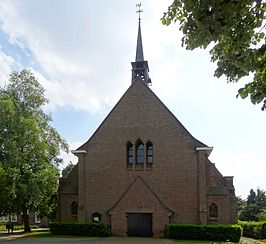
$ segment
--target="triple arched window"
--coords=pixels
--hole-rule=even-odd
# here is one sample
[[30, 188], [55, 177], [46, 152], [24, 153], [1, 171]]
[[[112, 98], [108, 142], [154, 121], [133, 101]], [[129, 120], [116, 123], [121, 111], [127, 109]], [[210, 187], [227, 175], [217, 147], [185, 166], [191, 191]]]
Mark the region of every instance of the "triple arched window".
[[139, 165], [143, 165], [145, 164], [151, 166], [153, 163], [153, 146], [152, 142], [149, 141], [144, 144], [139, 138], [134, 145], [130, 142], [127, 143], [127, 163], [130, 167], [134, 164]]

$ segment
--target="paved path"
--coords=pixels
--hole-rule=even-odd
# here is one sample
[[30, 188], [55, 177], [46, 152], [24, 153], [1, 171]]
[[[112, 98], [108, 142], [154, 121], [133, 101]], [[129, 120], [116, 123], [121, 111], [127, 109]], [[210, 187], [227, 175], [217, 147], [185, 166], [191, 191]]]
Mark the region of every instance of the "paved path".
[[110, 243], [115, 244], [136, 244], [134, 243], [141, 244], [171, 244], [178, 243], [168, 239], [150, 238], [128, 237], [119, 237], [97, 238], [88, 238], [84, 237], [80, 238], [63, 238], [55, 237], [57, 238], [51, 237], [40, 237], [42, 238], [34, 237], [30, 237], [16, 238], [19, 236], [14, 236], [10, 235], [9, 238], [3, 238], [3, 235], [0, 239], [0, 244], [10, 244], [14, 243], [23, 244], [45, 243], [54, 244], [58, 244], [62, 243], [67, 244], [77, 243], [102, 244], [106, 244]]
[[[102, 238], [80, 237], [40, 237], [27, 237], [27, 234], [20, 233], [19, 234], [17, 230], [15, 234], [0, 233], [0, 244], [35, 244], [39, 243], [43, 244], [47, 243], [52, 244], [74, 244], [78, 243], [83, 244], [81, 243], [96, 244], [109, 244], [107, 243], [116, 244], [173, 244], [189, 244], [188, 242], [176, 241], [166, 239], [154, 238], [129, 237], [112, 237]], [[260, 241], [248, 238], [241, 238], [241, 244], [265, 244], [266, 241]], [[207, 244], [212, 242], [200, 242], [194, 241], [196, 242], [189, 242], [189, 243]]]
[[262, 244], [266, 243], [266, 241], [259, 240], [255, 240], [250, 238], [242, 237], [241, 240], [241, 244]]

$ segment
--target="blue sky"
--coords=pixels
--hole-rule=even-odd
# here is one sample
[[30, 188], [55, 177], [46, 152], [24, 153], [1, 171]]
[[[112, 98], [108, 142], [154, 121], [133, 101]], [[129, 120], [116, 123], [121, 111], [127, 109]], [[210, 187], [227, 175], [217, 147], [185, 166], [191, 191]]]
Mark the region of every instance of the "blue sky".
[[[0, 87], [8, 80], [8, 75], [12, 70], [31, 69], [45, 88], [50, 102], [44, 109], [53, 116], [53, 125], [69, 143], [71, 149], [75, 149], [87, 140], [130, 85], [131, 71], [130, 61], [134, 61], [137, 35], [138, 16], [135, 11], [136, 2], [128, 0], [123, 1], [53, 0], [40, 1], [32, 0], [0, 0]], [[214, 148], [210, 158], [225, 177], [233, 175], [237, 195], [247, 196], [250, 189], [259, 187], [266, 190], [266, 119], [265, 112], [261, 112], [260, 106], [255, 106], [248, 100], [236, 99], [237, 90], [249, 79], [246, 78], [238, 84], [227, 84], [225, 77], [218, 79], [214, 77], [215, 64], [211, 63], [208, 50], [187, 51], [181, 47], [181, 35], [177, 25], [166, 27], [161, 24], [160, 19], [170, 4], [170, 0], [160, 1], [142, 0], [142, 34], [145, 59], [149, 61], [150, 74], [153, 84], [151, 88], [189, 131], [197, 139]], [[62, 153], [66, 165], [70, 160], [76, 162], [74, 155]]]

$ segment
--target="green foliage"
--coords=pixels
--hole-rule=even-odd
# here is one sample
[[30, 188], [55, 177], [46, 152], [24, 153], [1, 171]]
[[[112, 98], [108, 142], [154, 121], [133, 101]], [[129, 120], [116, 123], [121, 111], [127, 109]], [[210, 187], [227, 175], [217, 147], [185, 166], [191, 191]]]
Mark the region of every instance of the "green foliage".
[[[4, 231], [8, 230], [6, 228], [6, 223], [4, 222], [0, 222], [0, 231]], [[23, 225], [15, 224], [14, 225], [14, 230], [23, 230], [24, 228], [24, 226]], [[33, 229], [35, 229], [39, 228], [39, 227], [35, 225], [36, 226], [32, 225], [34, 226], [29, 226]]]
[[243, 228], [243, 235], [244, 237], [248, 237], [258, 239], [266, 239], [266, 221], [262, 222], [243, 222], [239, 221], [239, 225]]
[[102, 223], [96, 223], [90, 222], [84, 223], [64, 222], [52, 222], [54, 223], [50, 223], [50, 230], [52, 234], [57, 235], [69, 235], [84, 236], [97, 237], [95, 236], [102, 237], [107, 237], [112, 235], [110, 227]]
[[193, 240], [200, 240], [221, 241], [225, 241], [229, 240], [233, 242], [239, 242], [242, 232], [242, 228], [238, 225], [201, 225], [179, 224], [169, 224], [165, 229], [165, 237], [172, 239]]
[[[61, 160], [58, 156], [60, 153], [60, 149], [68, 150], [68, 146], [55, 129], [50, 125], [51, 117], [47, 115], [43, 112], [43, 106], [48, 102], [44, 95], [44, 89], [30, 71], [23, 70], [20, 72], [15, 72], [11, 73], [8, 85], [0, 90], [0, 189], [1, 198], [0, 205], [0, 214], [4, 214], [22, 212], [26, 219], [28, 210], [39, 211], [41, 216], [45, 215], [49, 216], [55, 207], [59, 175], [59, 171], [57, 167]], [[29, 229], [29, 223], [26, 224]]]
[[214, 76], [219, 77], [225, 74], [228, 82], [236, 82], [243, 77], [253, 74], [253, 80], [250, 75], [250, 82], [238, 91], [241, 98], [246, 98], [249, 94], [252, 103], [257, 104], [262, 103], [262, 110], [266, 109], [266, 47], [265, 22], [266, 2], [261, 0], [230, 1], [228, 0], [208, 0], [204, 1], [184, 0], [174, 0], [162, 18], [162, 23], [167, 26], [173, 22], [179, 22], [181, 31], [183, 32], [182, 44], [186, 49], [191, 50], [198, 48], [207, 48], [211, 43], [212, 49], [210, 50], [211, 60], [217, 64], [217, 68]]
[[262, 212], [259, 213], [258, 216], [259, 221], [266, 221], [266, 208], [262, 209]]
[[251, 190], [246, 202], [243, 203], [239, 208], [239, 219], [242, 221], [255, 221], [266, 220], [265, 212], [266, 208], [266, 192], [258, 188], [256, 192], [252, 189]]
[[62, 177], [67, 178], [69, 174], [75, 166], [71, 161], [70, 162], [62, 171]]

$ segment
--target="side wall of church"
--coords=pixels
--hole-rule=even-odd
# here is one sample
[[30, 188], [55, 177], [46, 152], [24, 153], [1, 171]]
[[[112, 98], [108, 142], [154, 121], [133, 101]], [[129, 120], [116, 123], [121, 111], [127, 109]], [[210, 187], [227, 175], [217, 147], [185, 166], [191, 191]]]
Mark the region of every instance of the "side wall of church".
[[[235, 194], [234, 195], [233, 177], [223, 177], [217, 169], [214, 164], [208, 161], [207, 166], [207, 200], [208, 222], [210, 224], [228, 224], [237, 223], [237, 209]], [[217, 218], [210, 217], [209, 208], [214, 203], [217, 207]]]
[[78, 203], [79, 202], [78, 195], [78, 163], [72, 170], [67, 178], [68, 179], [62, 178], [60, 179], [60, 183], [58, 195], [58, 205], [56, 217], [57, 221], [77, 221], [78, 219], [77, 215], [75, 213], [74, 216], [71, 212], [71, 204], [74, 202]]

